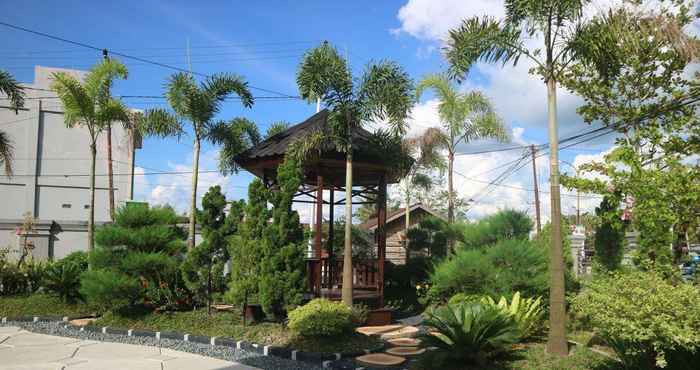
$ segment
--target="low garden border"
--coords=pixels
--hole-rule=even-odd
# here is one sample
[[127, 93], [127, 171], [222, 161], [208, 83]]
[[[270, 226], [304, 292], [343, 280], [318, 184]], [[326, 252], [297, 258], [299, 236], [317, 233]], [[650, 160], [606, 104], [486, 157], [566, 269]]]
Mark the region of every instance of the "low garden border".
[[88, 331], [105, 334], [123, 335], [133, 337], [149, 337], [157, 339], [169, 339], [202, 344], [215, 345], [255, 352], [264, 356], [274, 356], [286, 359], [321, 365], [325, 368], [330, 368], [332, 362], [342, 359], [351, 358], [381, 351], [386, 347], [383, 343], [365, 351], [359, 351], [335, 353], [311, 352], [297, 350], [292, 348], [261, 344], [225, 337], [214, 337], [176, 332], [163, 332], [147, 330], [116, 328], [106, 326], [102, 327], [94, 325], [81, 326], [70, 324], [69, 321], [93, 316], [64, 317], [56, 316], [23, 316], [16, 318], [1, 317], [2, 324], [9, 322], [63, 322], [65, 328], [70, 328], [80, 331]]

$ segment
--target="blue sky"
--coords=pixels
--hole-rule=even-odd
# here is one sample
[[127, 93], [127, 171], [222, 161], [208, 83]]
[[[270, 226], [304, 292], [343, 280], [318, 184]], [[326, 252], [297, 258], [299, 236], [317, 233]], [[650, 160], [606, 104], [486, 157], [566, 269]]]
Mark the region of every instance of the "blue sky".
[[[463, 18], [475, 14], [501, 15], [502, 2], [497, 0], [457, 1], [350, 1], [346, 2], [308, 1], [245, 2], [139, 1], [102, 2], [98, 1], [63, 1], [47, 7], [46, 2], [27, 0], [0, 3], [0, 20], [50, 34], [181, 67], [187, 68], [186, 39], [191, 43], [192, 69], [201, 73], [230, 72], [240, 74], [253, 86], [296, 96], [295, 72], [304, 51], [327, 39], [349, 57], [353, 70], [358, 73], [370, 60], [391, 59], [400, 63], [414, 79], [446, 68], [439, 51], [442, 35]], [[544, 88], [537, 78], [526, 75], [527, 64], [516, 68], [479, 65], [471, 74], [463, 88], [480, 88], [489, 95], [511, 129], [518, 144], [546, 142]], [[0, 27], [3, 47], [0, 51], [0, 68], [8, 70], [23, 82], [32, 82], [34, 64], [86, 69], [101, 57], [100, 53], [6, 28]], [[245, 109], [235, 102], [226, 103], [218, 118], [247, 117], [257, 123], [263, 132], [270, 123], [281, 120], [297, 123], [315, 112], [315, 107], [298, 100], [261, 100], [251, 109]], [[137, 155], [137, 165], [146, 172], [154, 170], [188, 169], [191, 163], [191, 140], [185, 137], [180, 143], [175, 140], [147, 139]], [[115, 84], [115, 95], [162, 95], [165, 80], [173, 71], [123, 59], [130, 72], [129, 79]], [[140, 176], [137, 194], [143, 199], [172, 203], [183, 208], [189, 176]], [[531, 209], [531, 192], [503, 188], [483, 199], [475, 211], [477, 217], [513, 201]], [[460, 159], [457, 164], [463, 173], [478, 175], [519, 153], [506, 153]], [[202, 175], [203, 185], [221, 183], [231, 198], [243, 197], [251, 175], [244, 173], [228, 178], [208, 173]], [[563, 94], [560, 101], [561, 136], [586, 129], [575, 114], [577, 98]], [[416, 134], [426, 127], [439, 124], [434, 111], [435, 104], [429, 95], [414, 110], [411, 132]], [[608, 138], [587, 147], [561, 153], [564, 159], [573, 162], [596, 156], [610, 145]], [[216, 148], [206, 144], [203, 149], [202, 170], [216, 169]], [[458, 185], [460, 194], [467, 197], [478, 193], [485, 184], [466, 180]], [[137, 98], [124, 100], [134, 108], [164, 106], [162, 100]], [[506, 184], [531, 189], [531, 174], [521, 171]], [[546, 163], [543, 159], [538, 165], [546, 187]], [[497, 175], [498, 171], [477, 178], [487, 182]], [[276, 94], [254, 89], [255, 96], [272, 96]], [[486, 147], [478, 143], [466, 150]]]

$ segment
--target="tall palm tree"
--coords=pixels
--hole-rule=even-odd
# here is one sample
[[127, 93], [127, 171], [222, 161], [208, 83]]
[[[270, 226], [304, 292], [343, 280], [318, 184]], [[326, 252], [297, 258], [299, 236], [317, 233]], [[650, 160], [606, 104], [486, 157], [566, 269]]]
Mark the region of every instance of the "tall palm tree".
[[455, 214], [455, 194], [453, 182], [455, 154], [459, 145], [468, 143], [474, 140], [492, 138], [501, 141], [509, 141], [509, 135], [500, 117], [496, 114], [490, 101], [479, 91], [473, 91], [466, 93], [460, 93], [444, 74], [431, 74], [423, 78], [417, 86], [416, 93], [419, 98], [426, 89], [433, 89], [439, 100], [438, 113], [443, 127], [428, 129], [425, 134], [427, 140], [435, 141], [439, 147], [447, 151], [448, 159], [448, 220], [450, 224], [454, 222]]
[[352, 244], [351, 240], [352, 212], [352, 182], [353, 146], [352, 131], [370, 121], [385, 121], [389, 126], [392, 134], [402, 136], [406, 127], [406, 120], [413, 102], [413, 83], [404, 70], [395, 62], [385, 61], [369, 64], [358, 80], [354, 81], [347, 62], [329, 43], [325, 42], [320, 46], [310, 50], [306, 53], [297, 73], [297, 81], [302, 98], [310, 100], [318, 98], [331, 111], [328, 121], [330, 137], [310, 139], [308, 146], [318, 146], [330, 140], [340, 152], [346, 153], [345, 217], [345, 227], [342, 300], [346, 305], [352, 305]]
[[99, 135], [112, 121], [119, 121], [126, 122], [130, 120], [129, 110], [122, 102], [113, 98], [110, 91], [112, 81], [118, 78], [127, 79], [127, 69], [122, 63], [114, 59], [104, 60], [92, 67], [85, 77], [82, 82], [67, 73], [57, 72], [52, 75], [53, 80], [50, 87], [57, 95], [63, 105], [65, 124], [70, 128], [78, 127], [87, 129], [90, 137], [90, 153], [91, 157], [90, 178], [90, 208], [88, 222], [88, 252], [92, 251], [94, 246], [95, 171], [96, 153], [96, 146]]
[[[428, 190], [434, 185], [430, 172], [438, 170], [442, 173], [445, 167], [445, 161], [438, 151], [439, 147], [438, 143], [429, 135], [424, 134], [416, 137], [405, 138], [402, 143], [404, 149], [414, 160], [407, 173], [406, 177], [403, 179], [405, 204], [405, 216], [404, 237], [407, 237], [410, 226], [410, 216], [411, 198], [416, 188]], [[407, 257], [408, 257], [407, 243], [406, 245]]]
[[[10, 101], [10, 105], [17, 113], [17, 109], [22, 108], [24, 104], [24, 91], [21, 85], [6, 71], [0, 70], [0, 92], [4, 93]], [[12, 142], [8, 135], [4, 132], [0, 131], [0, 161], [3, 165], [7, 176], [12, 176], [13, 170], [13, 155], [14, 147]]]
[[[510, 63], [517, 64], [522, 57], [529, 60], [535, 65], [532, 71], [542, 77], [547, 89], [548, 127], [550, 154], [550, 182], [552, 233], [550, 253], [550, 326], [547, 349], [552, 354], [567, 355], [565, 304], [564, 263], [562, 246], [560, 190], [558, 150], [557, 97], [557, 85], [570, 63], [586, 58], [585, 49], [581, 44], [581, 37], [585, 30], [582, 20], [584, 6], [589, 0], [505, 0], [506, 18], [501, 21], [487, 16], [470, 18], [463, 21], [460, 27], [450, 31], [445, 54], [451, 66], [449, 70], [452, 77], [462, 79], [476, 61]], [[526, 40], [539, 37], [544, 42], [541, 48], [527, 49]]]
[[[166, 97], [173, 112], [162, 109], [153, 109], [146, 111], [143, 121], [143, 128], [147, 133], [163, 137], [172, 136], [180, 136], [184, 131], [187, 122], [191, 125], [194, 137], [193, 148], [193, 166], [191, 199], [189, 219], [189, 228], [188, 251], [195, 246], [196, 203], [200, 149], [202, 140], [219, 142], [216, 135], [226, 136], [227, 127], [225, 123], [214, 121], [216, 115], [219, 111], [224, 100], [231, 94], [237, 94], [244, 107], [251, 107], [253, 103], [253, 98], [247, 84], [241, 76], [225, 73], [211, 76], [198, 85], [190, 73], [178, 73], [171, 76], [166, 86]], [[236, 165], [232, 162], [226, 162], [223, 166]], [[237, 167], [230, 167], [231, 171]]]

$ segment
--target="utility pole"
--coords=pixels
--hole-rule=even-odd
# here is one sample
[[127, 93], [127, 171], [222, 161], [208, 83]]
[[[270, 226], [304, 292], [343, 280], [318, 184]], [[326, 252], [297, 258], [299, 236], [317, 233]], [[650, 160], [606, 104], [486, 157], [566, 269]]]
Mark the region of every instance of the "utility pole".
[[[108, 184], [109, 192], [108, 190], [109, 200], [109, 209], [110, 219], [114, 221], [115, 206], [114, 197], [113, 174], [112, 147], [112, 137], [111, 122], [107, 122], [107, 150], [108, 172]], [[103, 57], [105, 61], [109, 60], [108, 51], [107, 49], [102, 49]], [[109, 86], [105, 86], [105, 90], [109, 90]]]
[[537, 179], [536, 160], [536, 150], [534, 144], [530, 146], [532, 158], [533, 177], [534, 183], [535, 202], [536, 218], [536, 225], [537, 233], [539, 234], [541, 230], [540, 206], [538, 183]]

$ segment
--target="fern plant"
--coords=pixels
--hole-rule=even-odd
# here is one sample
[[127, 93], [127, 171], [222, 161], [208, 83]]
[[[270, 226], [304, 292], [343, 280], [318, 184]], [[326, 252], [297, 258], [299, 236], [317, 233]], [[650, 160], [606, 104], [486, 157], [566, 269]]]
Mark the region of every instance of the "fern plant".
[[519, 339], [519, 329], [514, 319], [495, 306], [477, 302], [463, 302], [450, 304], [435, 308], [431, 308], [424, 313], [425, 319], [424, 324], [427, 329], [427, 334], [421, 335], [421, 339], [426, 347], [433, 347], [437, 350], [427, 352], [425, 358], [432, 366], [461, 365], [469, 363], [480, 365], [485, 365], [488, 360], [508, 352]]
[[51, 293], [59, 297], [64, 302], [69, 303], [73, 303], [82, 298], [79, 291], [80, 287], [80, 277], [85, 268], [78, 263], [65, 263], [57, 262], [50, 265], [46, 270], [44, 278], [44, 287]]
[[517, 324], [519, 329], [521, 338], [528, 338], [534, 335], [539, 329], [544, 312], [541, 300], [541, 297], [525, 299], [521, 298], [520, 292], [516, 292], [509, 304], [506, 298], [502, 296], [497, 304], [493, 298], [487, 296], [482, 298], [481, 302], [490, 306], [495, 307], [505, 314], [513, 318]]

